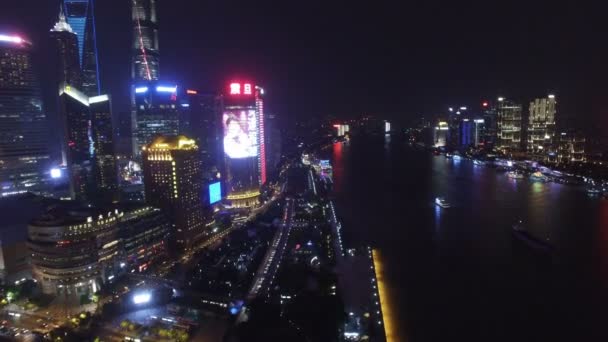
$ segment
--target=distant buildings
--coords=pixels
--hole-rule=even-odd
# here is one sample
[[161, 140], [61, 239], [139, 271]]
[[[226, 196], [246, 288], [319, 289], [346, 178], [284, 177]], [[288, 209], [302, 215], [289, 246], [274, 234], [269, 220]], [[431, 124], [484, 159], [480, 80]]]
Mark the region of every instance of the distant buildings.
[[178, 248], [182, 250], [190, 248], [194, 243], [208, 235], [207, 225], [209, 221], [202, 199], [203, 191], [203, 175], [200, 154], [194, 140], [181, 136], [172, 136], [168, 137], [158, 137], [143, 149], [143, 161], [144, 181], [146, 202], [151, 205], [162, 209], [173, 222], [174, 228], [171, 233]]
[[64, 0], [65, 14], [69, 25], [77, 36], [81, 71], [82, 71], [82, 92], [88, 96], [95, 96], [100, 94], [100, 81], [98, 67], [97, 45], [95, 27], [94, 0]]
[[540, 155], [547, 155], [551, 154], [555, 155], [557, 147], [556, 126], [556, 100], [554, 95], [548, 95], [548, 98], [538, 98], [531, 102], [529, 108], [529, 116], [527, 128], [527, 149], [528, 153]]
[[522, 147], [522, 106], [510, 100], [500, 97], [499, 96], [497, 104], [497, 140], [496, 147], [504, 151], [517, 152], [521, 151]]
[[31, 221], [27, 230], [29, 251], [31, 255], [32, 272], [45, 294], [61, 295], [65, 297], [92, 294], [98, 290], [102, 284], [113, 279], [121, 273], [129, 271], [144, 271], [154, 260], [166, 255], [166, 245], [169, 223], [159, 210], [144, 205], [130, 204], [118, 205], [106, 208], [84, 207], [74, 202], [62, 202], [51, 207], [42, 215]]
[[437, 125], [437, 126], [434, 127], [433, 135], [433, 139], [434, 147], [444, 147], [447, 145], [448, 139], [448, 135], [449, 127], [447, 122], [443, 121], [439, 121]]
[[31, 55], [31, 43], [18, 36], [0, 34], [0, 196], [7, 196], [28, 191], [35, 192], [46, 192], [45, 180], [49, 177], [51, 166], [49, 150], [47, 116], [43, 110], [38, 79], [34, 73]]
[[562, 163], [578, 163], [586, 161], [585, 148], [586, 142], [586, 138], [581, 133], [570, 130], [565, 132], [561, 132], [558, 137], [557, 152], [557, 162]]

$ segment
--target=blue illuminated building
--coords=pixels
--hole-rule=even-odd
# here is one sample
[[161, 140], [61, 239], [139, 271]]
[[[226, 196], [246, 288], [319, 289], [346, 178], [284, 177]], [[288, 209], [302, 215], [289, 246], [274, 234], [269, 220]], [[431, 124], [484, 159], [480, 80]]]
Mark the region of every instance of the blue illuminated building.
[[83, 81], [82, 90], [88, 96], [95, 96], [100, 94], [100, 89], [98, 65], [98, 59], [96, 39], [94, 9], [94, 0], [64, 0], [64, 5], [67, 21], [76, 35], [78, 40], [78, 48]]

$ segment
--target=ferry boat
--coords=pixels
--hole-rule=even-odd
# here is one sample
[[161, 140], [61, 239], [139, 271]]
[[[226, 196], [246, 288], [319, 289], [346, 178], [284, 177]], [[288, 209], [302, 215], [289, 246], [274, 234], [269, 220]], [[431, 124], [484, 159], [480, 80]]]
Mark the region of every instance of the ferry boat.
[[523, 173], [516, 171], [511, 171], [507, 173], [507, 177], [511, 178], [512, 179], [523, 179], [524, 177]]
[[530, 177], [531, 180], [534, 181], [546, 182], [550, 179], [548, 177], [537, 171], [538, 172], [534, 172]]
[[435, 200], [435, 204], [440, 207], [445, 208], [449, 208], [451, 207], [450, 203], [445, 200], [445, 198], [441, 197], [437, 197]]
[[544, 240], [536, 237], [528, 232], [522, 220], [516, 222], [512, 227], [512, 232], [515, 237], [525, 243], [529, 246], [533, 248], [542, 250], [547, 251], [552, 251], [553, 247], [550, 243], [548, 238], [544, 239]]
[[475, 165], [479, 165], [481, 166], [485, 165], [485, 162], [484, 162], [480, 160], [475, 159], [473, 162]]

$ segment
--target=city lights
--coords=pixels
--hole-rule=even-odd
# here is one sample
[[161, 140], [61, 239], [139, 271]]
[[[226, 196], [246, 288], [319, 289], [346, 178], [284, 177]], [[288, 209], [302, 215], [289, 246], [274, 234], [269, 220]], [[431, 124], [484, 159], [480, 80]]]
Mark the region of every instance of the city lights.
[[241, 84], [239, 83], [231, 83], [230, 86], [230, 94], [233, 95], [241, 94]]
[[51, 178], [56, 179], [61, 178], [62, 173], [60, 168], [54, 168], [50, 170], [50, 172]]
[[142, 93], [146, 93], [148, 91], [148, 87], [137, 87], [139, 88], [135, 88], [135, 93], [139, 93], [138, 94]]
[[151, 294], [148, 292], [141, 292], [143, 293], [138, 293], [133, 296], [133, 303], [138, 305], [148, 303], [151, 299]]
[[174, 93], [177, 91], [177, 86], [169, 87], [171, 86], [157, 86], [156, 89], [157, 92]]
[[13, 43], [20, 44], [24, 41], [23, 40], [21, 37], [17, 36], [12, 36], [1, 34], [0, 35], [0, 41], [8, 42]]

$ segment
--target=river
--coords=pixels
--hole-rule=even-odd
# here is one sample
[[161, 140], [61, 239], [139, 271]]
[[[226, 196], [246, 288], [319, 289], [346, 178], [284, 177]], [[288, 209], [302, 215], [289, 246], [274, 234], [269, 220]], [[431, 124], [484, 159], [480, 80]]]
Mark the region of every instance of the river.
[[[469, 160], [458, 161], [413, 149], [399, 136], [387, 137], [355, 137], [347, 144], [337, 143], [325, 151], [334, 167], [334, 196], [338, 214], [343, 223], [346, 245], [371, 244], [382, 252], [390, 286], [390, 295], [396, 312], [399, 341], [608, 341], [608, 239], [608, 200], [589, 197], [582, 188], [551, 183], [536, 183], [525, 180], [511, 180], [495, 169], [475, 165]], [[534, 249], [512, 235], [511, 228], [517, 219], [523, 219], [530, 233], [550, 241], [555, 248], [554, 254]], [[453, 207], [443, 210], [432, 204], [436, 196], [445, 196]]]

